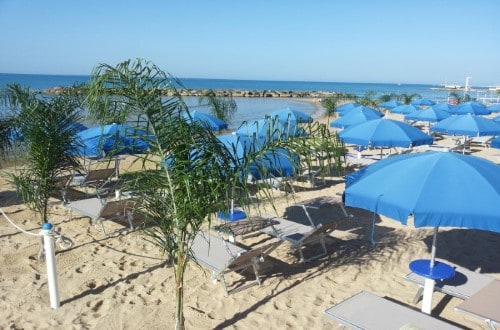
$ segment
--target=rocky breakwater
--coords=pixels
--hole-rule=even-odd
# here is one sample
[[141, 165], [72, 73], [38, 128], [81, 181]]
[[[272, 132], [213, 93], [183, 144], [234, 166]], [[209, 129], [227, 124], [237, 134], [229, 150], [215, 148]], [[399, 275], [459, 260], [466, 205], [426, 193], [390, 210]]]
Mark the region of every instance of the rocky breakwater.
[[[237, 90], [226, 89], [222, 90], [213, 90], [217, 97], [246, 97], [250, 98], [254, 97], [261, 98], [308, 98], [319, 99], [333, 96], [336, 92], [310, 91], [287, 91], [265, 90]], [[185, 89], [178, 90], [182, 96], [201, 96], [211, 91], [209, 90]]]
[[[178, 92], [183, 96], [191, 96], [198, 97], [204, 95], [212, 90], [218, 97], [244, 97], [253, 98], [251, 97], [260, 98], [304, 98], [321, 99], [333, 96], [337, 93], [333, 92], [313, 91], [287, 91], [265, 90], [237, 90], [227, 89], [219, 90], [197, 89], [179, 89]], [[41, 91], [46, 94], [63, 94], [67, 92], [69, 88], [61, 87], [54, 87]], [[173, 93], [167, 91], [159, 93], [163, 95], [170, 95]], [[85, 93], [85, 87], [81, 88], [81, 92]]]

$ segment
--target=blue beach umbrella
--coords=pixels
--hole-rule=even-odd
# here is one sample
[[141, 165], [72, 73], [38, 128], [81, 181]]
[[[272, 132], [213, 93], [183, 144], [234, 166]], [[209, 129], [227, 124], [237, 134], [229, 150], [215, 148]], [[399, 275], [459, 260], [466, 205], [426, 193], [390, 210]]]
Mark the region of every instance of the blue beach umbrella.
[[436, 104], [435, 102], [429, 99], [421, 98], [422, 99], [417, 99], [410, 102], [410, 104], [414, 105], [423, 106], [431, 106]]
[[252, 179], [257, 180], [275, 177], [293, 177], [299, 165], [299, 156], [291, 153], [285, 149], [280, 148], [267, 152], [253, 162], [250, 166], [250, 172], [252, 175]]
[[406, 115], [405, 116], [405, 120], [410, 120], [430, 122], [437, 122], [447, 118], [451, 116], [449, 113], [444, 110], [436, 109], [434, 105], [430, 107], [422, 110], [418, 110]]
[[409, 216], [413, 215], [415, 227], [465, 227], [500, 232], [500, 167], [492, 162], [478, 157], [456, 153], [427, 152], [393, 156], [379, 161], [352, 174], [345, 192], [345, 203], [349, 206], [358, 207], [381, 214], [406, 224]]
[[449, 103], [439, 103], [432, 106], [431, 107], [436, 110], [443, 110], [447, 112], [451, 113], [452, 109], [457, 106]]
[[488, 110], [493, 113], [494, 112], [500, 112], [500, 103], [496, 103], [498, 104], [494, 104], [487, 107]]
[[411, 104], [407, 105], [403, 105], [395, 107], [390, 110], [392, 113], [401, 114], [409, 114], [413, 112], [418, 111], [421, 109], [416, 106]]
[[313, 121], [312, 117], [298, 110], [288, 108], [284, 108], [286, 109], [276, 110], [268, 113], [267, 117], [268, 116], [285, 124], [289, 122], [298, 123], [308, 123]]
[[403, 105], [403, 103], [394, 100], [390, 100], [390, 101], [383, 102], [378, 104], [379, 109], [380, 108], [389, 109], [395, 108], [395, 107]]
[[149, 149], [147, 138], [147, 133], [143, 130], [137, 129], [127, 125], [112, 124], [108, 125], [89, 128], [81, 131], [77, 135], [81, 142], [77, 153], [82, 156], [96, 157], [100, 158], [106, 156], [114, 156], [118, 155], [142, 153]]
[[249, 153], [257, 151], [260, 148], [261, 142], [257, 139], [246, 136], [240, 136], [232, 134], [225, 134], [223, 135], [217, 136], [217, 139], [226, 147], [233, 157], [235, 161], [235, 165], [242, 164], [245, 158]]
[[370, 108], [364, 107], [357, 107], [347, 113], [343, 116], [335, 120], [330, 123], [330, 127], [334, 127], [343, 129], [354, 125], [362, 123], [367, 121], [381, 118], [383, 115], [378, 111]]
[[500, 124], [490, 119], [479, 116], [471, 115], [460, 115], [458, 116], [452, 116], [441, 121], [431, 127], [430, 131], [453, 135], [460, 135], [472, 137], [477, 136], [487, 136], [500, 134]]
[[269, 138], [274, 139], [280, 137], [285, 139], [291, 137], [301, 136], [306, 133], [302, 128], [291, 122], [286, 124], [281, 123], [279, 120], [274, 120], [270, 118], [265, 119], [260, 119], [256, 121], [252, 122], [245, 122], [236, 130], [235, 134], [241, 136], [264, 138]]
[[500, 149], [500, 137], [496, 137], [498, 138], [494, 138], [491, 142], [491, 146], [492, 148], [496, 148]]
[[229, 128], [228, 127], [228, 124], [213, 115], [195, 111], [191, 112], [190, 111], [191, 119], [187, 113], [183, 113], [183, 117], [189, 122], [191, 123], [193, 122], [201, 125], [213, 131], [217, 131]]
[[346, 103], [342, 105], [335, 108], [336, 112], [341, 116], [347, 112], [357, 107], [361, 106], [360, 104], [356, 103]]
[[460, 115], [470, 114], [479, 115], [485, 115], [490, 114], [490, 110], [484, 105], [482, 103], [476, 102], [466, 102], [458, 105], [450, 110], [450, 113]]
[[[374, 212], [372, 227], [374, 232], [375, 226], [375, 214], [380, 214], [398, 221], [405, 225], [411, 215], [415, 227], [434, 227], [434, 234], [430, 260], [414, 260], [410, 265], [420, 264], [420, 270], [424, 269], [426, 273], [432, 274], [434, 267], [453, 272], [450, 266], [435, 261], [438, 227], [459, 227], [500, 232], [500, 167], [492, 162], [482, 158], [454, 153], [426, 152], [403, 155], [398, 155], [381, 160], [349, 175], [346, 179], [345, 204]], [[421, 311], [430, 313], [434, 283], [431, 277], [425, 281], [424, 300]]]
[[[231, 164], [233, 168], [238, 165], [242, 165], [249, 153], [254, 152], [261, 146], [258, 140], [244, 136], [239, 136], [232, 134], [226, 134], [224, 135], [217, 136], [217, 139], [226, 147], [233, 158], [234, 164]], [[234, 200], [231, 199], [230, 209], [226, 211], [222, 211], [218, 212], [218, 217], [225, 220], [232, 221], [240, 220], [246, 218], [246, 213], [241, 210], [236, 210], [234, 207]], [[248, 174], [243, 171], [239, 174], [242, 180], [247, 180]]]
[[339, 137], [346, 143], [369, 147], [400, 147], [407, 148], [420, 145], [432, 144], [433, 138], [420, 130], [410, 125], [403, 122], [390, 119], [380, 118], [382, 119], [371, 120], [345, 129], [339, 133]]

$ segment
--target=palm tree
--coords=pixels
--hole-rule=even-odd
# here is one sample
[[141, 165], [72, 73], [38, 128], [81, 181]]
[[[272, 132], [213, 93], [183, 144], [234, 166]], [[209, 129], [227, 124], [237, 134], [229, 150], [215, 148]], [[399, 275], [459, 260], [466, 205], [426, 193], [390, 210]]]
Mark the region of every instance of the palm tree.
[[[26, 165], [23, 170], [8, 174], [12, 182], [16, 185], [18, 193], [28, 207], [36, 212], [39, 216], [42, 224], [47, 222], [49, 217], [49, 199], [55, 192], [59, 193], [61, 178], [70, 172], [81, 169], [76, 150], [78, 143], [76, 136], [77, 127], [73, 124], [80, 120], [80, 109], [81, 101], [78, 97], [71, 95], [59, 95], [49, 98], [44, 98], [40, 95], [18, 85], [9, 85], [5, 100], [10, 107], [11, 112], [2, 121], [0, 132], [1, 140], [5, 142], [1, 151], [4, 156], [9, 154], [13, 157], [26, 159]], [[40, 250], [39, 258], [43, 258], [43, 250]]]
[[417, 98], [421, 98], [421, 95], [416, 93], [410, 94], [403, 93], [399, 95], [397, 99], [403, 103], [404, 104], [410, 104], [413, 99]]
[[[229, 199], [234, 198], [243, 205], [248, 205], [249, 195], [246, 178], [249, 163], [276, 147], [286, 148], [292, 152], [308, 151], [306, 157], [311, 155], [311, 147], [323, 147], [333, 153], [338, 149], [336, 140], [329, 135], [329, 130], [323, 125], [312, 124], [308, 129], [309, 136], [295, 139], [268, 139], [263, 148], [244, 155], [245, 161], [241, 162], [228, 150], [222, 145], [213, 133], [201, 126], [188, 124], [182, 117], [182, 112], [188, 110], [174, 86], [175, 79], [150, 62], [139, 59], [134, 62], [128, 60], [114, 67], [104, 64], [99, 65], [94, 70], [87, 100], [91, 116], [104, 122], [110, 117], [119, 118], [137, 117], [136, 122], [150, 133], [150, 151], [141, 158], [144, 170], [130, 174], [124, 183], [129, 189], [133, 189], [142, 196], [137, 205], [138, 211], [144, 215], [148, 228], [146, 233], [165, 253], [174, 270], [176, 285], [176, 329], [184, 329], [183, 297], [184, 274], [189, 257], [192, 241], [203, 225], [210, 223], [214, 214], [218, 211], [228, 209]], [[160, 94], [172, 95], [162, 98]]]
[[455, 92], [451, 92], [450, 94], [449, 92], [448, 98], [451, 98], [456, 100], [456, 104], [459, 104], [465, 102], [470, 102], [471, 100], [471, 98], [469, 94], [464, 94], [460, 95], [459, 93]]
[[227, 123], [229, 123], [234, 116], [237, 110], [237, 105], [235, 101], [231, 98], [225, 98], [217, 97], [213, 90], [207, 90], [203, 95], [198, 98], [199, 105], [208, 105], [212, 114], [216, 117]]

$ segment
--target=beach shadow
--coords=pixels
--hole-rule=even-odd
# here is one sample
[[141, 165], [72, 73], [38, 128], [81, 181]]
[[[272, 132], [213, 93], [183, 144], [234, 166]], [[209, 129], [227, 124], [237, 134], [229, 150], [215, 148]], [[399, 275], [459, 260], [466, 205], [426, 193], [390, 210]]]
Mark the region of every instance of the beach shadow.
[[[273, 263], [273, 274], [268, 277], [290, 278], [301, 274], [305, 275], [297, 278], [287, 286], [280, 289], [277, 288], [283, 286], [283, 282], [278, 283], [271, 293], [264, 298], [248, 308], [237, 313], [231, 318], [226, 320], [213, 328], [216, 329], [223, 329], [233, 326], [239, 321], [243, 319], [263, 305], [306, 281], [311, 280], [340, 266], [351, 265], [362, 265], [371, 260], [383, 261], [388, 258], [381, 253], [382, 250], [390, 248], [391, 244], [378, 244], [373, 246], [366, 241], [361, 239], [345, 240], [338, 239], [331, 237], [327, 243], [327, 248], [329, 252], [327, 256], [305, 263], [296, 263], [290, 264], [280, 260], [270, 257], [267, 258]], [[389, 241], [396, 242], [402, 238], [394, 238]], [[311, 273], [310, 269], [317, 269]]]
[[0, 192], [0, 207], [5, 207], [23, 204], [23, 203], [22, 199], [18, 197], [17, 192], [12, 190], [6, 190]]
[[[469, 229], [451, 229], [453, 230], [442, 231], [438, 232], [437, 241], [436, 257], [442, 259], [446, 260], [473, 271], [478, 271], [481, 273], [500, 273], [500, 265], [498, 262], [498, 251], [500, 251], [500, 234], [486, 231]], [[433, 236], [431, 234], [423, 240], [427, 246], [430, 254]], [[447, 247], [440, 249], [440, 246]]]
[[75, 301], [76, 301], [88, 295], [97, 295], [105, 291], [105, 290], [114, 288], [117, 285], [122, 282], [127, 283], [138, 278], [141, 275], [150, 273], [158, 269], [166, 267], [166, 262], [162, 262], [158, 264], [136, 273], [130, 274], [127, 276], [118, 279], [114, 281], [109, 282], [105, 285], [98, 286], [94, 286], [90, 284], [88, 285], [89, 289], [84, 291], [79, 294], [72, 297], [66, 300], [61, 301], [61, 305]]

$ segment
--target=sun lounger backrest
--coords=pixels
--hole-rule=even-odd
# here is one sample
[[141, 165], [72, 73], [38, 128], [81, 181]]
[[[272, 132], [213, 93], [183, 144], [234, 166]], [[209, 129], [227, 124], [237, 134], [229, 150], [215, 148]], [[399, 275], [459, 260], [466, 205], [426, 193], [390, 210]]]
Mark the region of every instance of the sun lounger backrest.
[[115, 172], [115, 168], [105, 168], [103, 169], [98, 169], [90, 170], [86, 176], [82, 184], [85, 184], [97, 182], [101, 182], [105, 181], [109, 179], [113, 176]]
[[327, 223], [325, 224], [321, 224], [309, 233], [305, 235], [304, 235], [300, 241], [300, 243], [305, 244], [306, 244], [310, 241], [316, 241], [320, 235], [324, 234], [334, 229], [334, 223]]
[[284, 241], [278, 241], [260, 247], [254, 248], [240, 255], [234, 259], [231, 263], [232, 266], [240, 266], [247, 265], [251, 264], [253, 258], [264, 258], [280, 245]]
[[123, 217], [125, 214], [127, 210], [127, 206], [129, 201], [125, 200], [118, 200], [116, 201], [108, 201], [103, 207], [101, 211], [100, 216], [102, 218], [108, 218]]
[[351, 327], [355, 329], [461, 329], [457, 327], [428, 315], [375, 295], [369, 292], [363, 291], [355, 295], [324, 311], [325, 316], [337, 321], [342, 325]]

